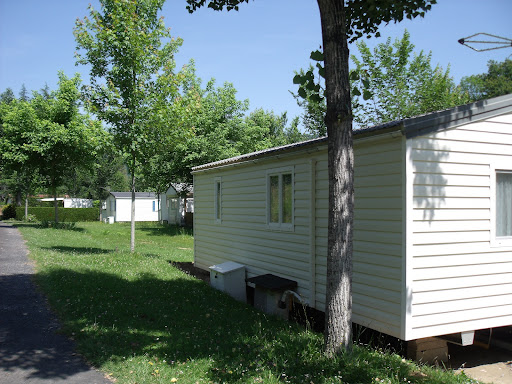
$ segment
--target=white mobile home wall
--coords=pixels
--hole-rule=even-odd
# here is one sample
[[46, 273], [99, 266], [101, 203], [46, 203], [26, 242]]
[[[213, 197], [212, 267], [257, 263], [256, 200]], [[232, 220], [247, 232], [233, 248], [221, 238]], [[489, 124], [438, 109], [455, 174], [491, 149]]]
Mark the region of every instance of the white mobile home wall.
[[[131, 221], [131, 197], [114, 197], [113, 195], [109, 195], [106, 201], [106, 210], [103, 211], [102, 215], [103, 219], [109, 216], [114, 216], [114, 220], [117, 222], [127, 222]], [[158, 221], [158, 199], [155, 197], [136, 197], [135, 204], [135, 221]], [[155, 210], [153, 210], [153, 204], [155, 204]]]
[[512, 247], [493, 245], [494, 217], [496, 208], [493, 175], [496, 169], [512, 169], [512, 114], [506, 114], [453, 128], [407, 139], [407, 178], [413, 182], [408, 183], [407, 242], [408, 265], [407, 272], [410, 300], [407, 316], [407, 339], [415, 339], [436, 334], [447, 334], [508, 325], [512, 325]]
[[[298, 282], [298, 293], [305, 298], [310, 306], [322, 310], [325, 306], [328, 188], [327, 161], [327, 147], [325, 142], [318, 145], [286, 155], [264, 158], [255, 163], [247, 162], [194, 174], [195, 207], [194, 222], [195, 250], [195, 264], [203, 269], [227, 261], [234, 261], [246, 265], [248, 277], [272, 273]], [[356, 188], [360, 197], [356, 202], [354, 256], [354, 300], [353, 315], [354, 321], [386, 333], [400, 337], [401, 324], [402, 270], [402, 177], [404, 167], [400, 156], [403, 138], [399, 137], [373, 138], [357, 143]], [[266, 213], [266, 175], [269, 170], [293, 168], [294, 223], [292, 231], [271, 229], [267, 224]], [[222, 216], [220, 222], [214, 222], [214, 182], [220, 178], [222, 187]], [[373, 240], [366, 241], [367, 236]]]
[[[501, 326], [512, 325], [512, 237], [508, 244], [499, 244], [494, 233], [495, 194], [493, 177], [496, 169], [512, 171], [512, 94], [503, 97], [387, 125], [354, 136], [355, 180], [353, 306], [353, 321], [401, 339], [408, 340]], [[325, 307], [328, 195], [327, 150], [326, 140], [319, 139], [297, 145], [244, 156], [194, 168], [195, 205], [194, 228], [196, 265], [204, 269], [226, 261], [234, 261], [246, 265], [248, 278], [265, 273], [271, 273], [297, 281], [299, 294], [313, 307], [323, 311]], [[278, 230], [267, 225], [267, 173], [276, 169], [289, 169], [293, 175], [293, 205], [294, 219], [292, 230]], [[216, 221], [214, 207], [216, 182], [221, 182], [221, 219]]]

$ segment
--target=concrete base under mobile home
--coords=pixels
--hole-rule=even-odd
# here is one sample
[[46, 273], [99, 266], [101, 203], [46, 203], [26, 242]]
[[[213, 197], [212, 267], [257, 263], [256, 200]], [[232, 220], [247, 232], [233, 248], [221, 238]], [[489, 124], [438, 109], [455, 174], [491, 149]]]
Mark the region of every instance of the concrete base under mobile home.
[[447, 341], [436, 337], [430, 337], [421, 339], [409, 341], [407, 344], [407, 357], [418, 362], [429, 364], [439, 362], [447, 362], [449, 358]]

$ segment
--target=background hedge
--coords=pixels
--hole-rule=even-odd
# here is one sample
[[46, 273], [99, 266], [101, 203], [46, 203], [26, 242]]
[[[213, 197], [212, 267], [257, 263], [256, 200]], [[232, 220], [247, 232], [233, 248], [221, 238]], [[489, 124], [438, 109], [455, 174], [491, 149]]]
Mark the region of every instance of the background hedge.
[[[72, 222], [95, 221], [99, 220], [99, 208], [60, 208], [59, 206], [58, 211], [59, 221], [64, 222]], [[54, 213], [55, 211], [54, 207], [28, 207], [28, 213], [35, 216], [40, 221], [46, 220], [49, 221], [54, 221], [55, 217]], [[16, 207], [16, 218], [19, 220], [23, 220], [25, 213], [25, 207]]]

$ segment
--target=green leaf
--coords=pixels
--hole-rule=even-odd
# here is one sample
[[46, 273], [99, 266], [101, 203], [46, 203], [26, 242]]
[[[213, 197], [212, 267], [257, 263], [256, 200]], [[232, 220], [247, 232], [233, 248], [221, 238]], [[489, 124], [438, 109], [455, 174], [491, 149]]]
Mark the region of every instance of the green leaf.
[[305, 80], [304, 77], [299, 74], [298, 74], [294, 76], [293, 80], [293, 84], [297, 84], [300, 85], [304, 84]]
[[364, 100], [368, 100], [372, 98], [373, 96], [371, 92], [366, 89], [363, 92], [363, 98]]
[[311, 52], [310, 58], [315, 61], [324, 61], [324, 56], [322, 52], [318, 50]]
[[360, 96], [361, 94], [358, 88], [356, 87], [354, 87], [352, 91], [352, 94], [356, 96]]
[[305, 99], [307, 98], [307, 94], [305, 90], [303, 89], [305, 88], [300, 87], [298, 90], [298, 92], [299, 96]]
[[356, 71], [351, 71], [349, 77], [351, 81], [355, 81], [360, 79], [359, 73]]

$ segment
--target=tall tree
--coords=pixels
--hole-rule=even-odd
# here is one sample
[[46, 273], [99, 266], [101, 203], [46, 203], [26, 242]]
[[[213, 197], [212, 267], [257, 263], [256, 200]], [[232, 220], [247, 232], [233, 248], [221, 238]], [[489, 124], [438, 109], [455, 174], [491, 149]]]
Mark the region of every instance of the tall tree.
[[39, 165], [36, 155], [37, 148], [32, 141], [34, 133], [37, 128], [38, 120], [34, 110], [28, 102], [15, 99], [8, 103], [0, 103], [0, 164], [2, 181], [15, 198], [17, 205], [21, 205], [21, 201], [23, 196], [25, 197], [25, 216], [27, 215], [28, 205], [28, 194], [33, 192], [36, 186], [40, 184], [40, 179], [38, 171]]
[[507, 58], [502, 62], [498, 62], [491, 59], [488, 63], [488, 69], [487, 73], [478, 74], [462, 78], [461, 83], [462, 89], [468, 93], [471, 100], [475, 101], [507, 94], [512, 93], [512, 60]]
[[55, 221], [58, 222], [57, 195], [57, 188], [62, 185], [68, 177], [78, 169], [91, 166], [94, 162], [96, 153], [101, 144], [104, 133], [100, 124], [89, 117], [80, 113], [80, 97], [79, 88], [81, 81], [78, 74], [72, 78], [68, 78], [61, 72], [59, 76], [58, 90], [51, 92], [43, 92], [34, 96], [30, 103], [37, 117], [34, 129], [30, 134], [30, 142], [35, 148], [34, 155], [38, 164], [38, 173], [44, 177], [54, 196], [55, 216]]
[[174, 56], [182, 42], [171, 38], [170, 30], [166, 29], [162, 18], [157, 18], [165, 0], [100, 0], [101, 11], [96, 11], [90, 6], [90, 18], [86, 17], [82, 20], [77, 20], [74, 32], [77, 45], [77, 64], [90, 65], [90, 85], [84, 88], [84, 96], [93, 112], [110, 127], [116, 146], [127, 155], [126, 160], [131, 178], [130, 188], [132, 193], [131, 224], [131, 252], [135, 251], [135, 177], [141, 160], [143, 160], [150, 144], [150, 139], [154, 132], [166, 124], [165, 114], [161, 114], [160, 107], [172, 103], [180, 84], [176, 81]]
[[439, 66], [432, 67], [430, 51], [427, 55], [422, 51], [415, 53], [414, 46], [410, 41], [410, 34], [405, 30], [403, 36], [392, 43], [389, 37], [385, 43], [378, 44], [372, 52], [364, 41], [358, 41], [357, 45], [361, 59], [352, 54], [351, 58], [355, 65], [354, 69], [359, 87], [369, 92], [365, 101], [361, 95], [354, 98], [353, 108], [354, 120], [360, 128], [402, 119], [449, 108], [469, 102], [468, 95], [459, 88], [449, 74], [449, 69], [445, 70]]
[[[432, 0], [381, 0], [377, 1], [359, 0], [317, 0], [320, 12], [324, 53], [323, 57], [325, 74], [325, 94], [327, 105], [325, 119], [328, 137], [329, 201], [327, 275], [325, 344], [327, 353], [333, 354], [350, 347], [352, 340], [351, 327], [352, 232], [354, 198], [353, 191], [353, 169], [352, 118], [348, 62], [349, 58], [348, 42], [363, 36], [379, 35], [378, 26], [382, 23], [401, 21], [404, 17], [411, 18], [424, 15], [436, 1]], [[214, 10], [222, 10], [225, 6], [227, 10], [238, 9], [238, 5], [249, 0], [187, 0], [188, 8], [190, 12], [206, 4]]]

